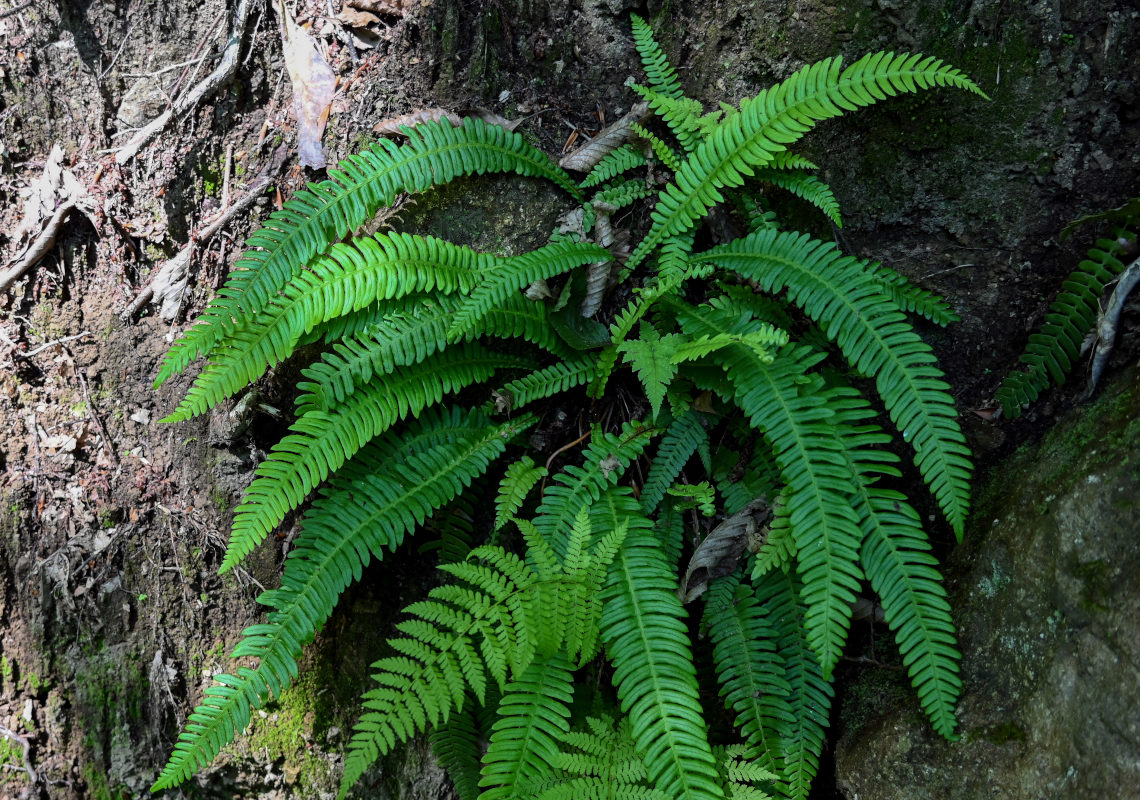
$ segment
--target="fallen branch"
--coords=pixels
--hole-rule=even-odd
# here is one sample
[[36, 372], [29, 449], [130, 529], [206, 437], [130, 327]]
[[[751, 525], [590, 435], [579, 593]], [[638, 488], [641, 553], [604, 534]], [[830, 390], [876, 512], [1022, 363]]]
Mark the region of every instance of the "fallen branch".
[[236, 12], [233, 29], [216, 68], [194, 88], [178, 97], [166, 111], [137, 132], [133, 138], [115, 154], [116, 162], [121, 165], [133, 159], [140, 149], [161, 132], [175, 115], [180, 116], [195, 109], [200, 102], [230, 80], [236, 70], [242, 43], [254, 0], [241, 0]]
[[23, 746], [23, 768], [26, 772], [32, 784], [38, 784], [39, 778], [31, 764], [29, 754], [31, 745], [27, 737], [19, 735], [5, 727], [0, 726], [0, 735], [1, 735]]
[[1090, 380], [1082, 399], [1089, 399], [1094, 392], [1114, 346], [1120, 317], [1126, 300], [1131, 292], [1140, 281], [1140, 258], [1132, 262], [1120, 275], [1100, 319], [1097, 332], [1098, 338], [1092, 362]]
[[218, 217], [191, 237], [190, 242], [175, 256], [166, 262], [157, 270], [149, 283], [121, 314], [122, 319], [130, 319], [152, 300], [162, 303], [159, 315], [164, 319], [173, 319], [177, 314], [184, 293], [188, 285], [189, 268], [195, 245], [207, 241], [233, 218], [250, 207], [274, 178], [288, 155], [288, 147], [282, 144], [271, 161], [249, 185], [245, 195], [220, 213]]
[[58, 208], [27, 252], [17, 263], [0, 276], [0, 296], [4, 295], [14, 282], [48, 253], [54, 245], [58, 234], [64, 220], [70, 211], [76, 208], [75, 202], [68, 202]]

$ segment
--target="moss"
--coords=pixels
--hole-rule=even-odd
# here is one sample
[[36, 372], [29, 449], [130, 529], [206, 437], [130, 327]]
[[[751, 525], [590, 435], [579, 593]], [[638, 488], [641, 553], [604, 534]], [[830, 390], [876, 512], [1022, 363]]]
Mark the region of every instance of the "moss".
[[911, 702], [912, 693], [903, 672], [885, 669], [874, 669], [863, 674], [842, 694], [842, 704], [840, 710], [840, 728], [847, 733], [859, 731], [876, 718], [903, 703]]
[[981, 731], [980, 736], [993, 744], [1002, 745], [1011, 742], [1025, 742], [1027, 738], [1026, 730], [1014, 722], [1008, 721], [1003, 723], [985, 728]]
[[20, 772], [27, 778], [26, 772], [22, 772], [23, 768], [23, 747], [18, 743], [6, 737], [0, 737], [0, 769], [4, 770], [2, 774], [6, 776], [13, 774], [8, 768], [15, 768], [18, 774]]

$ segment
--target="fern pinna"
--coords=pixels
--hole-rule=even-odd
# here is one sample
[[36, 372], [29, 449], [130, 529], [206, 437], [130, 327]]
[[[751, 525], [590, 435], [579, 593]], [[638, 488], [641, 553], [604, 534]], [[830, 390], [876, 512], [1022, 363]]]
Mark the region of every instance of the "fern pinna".
[[[779, 192], [794, 192], [839, 225], [838, 201], [807, 160], [786, 149], [818, 122], [904, 92], [946, 86], [983, 94], [965, 75], [933, 58], [877, 52], [846, 67], [838, 57], [805, 68], [755, 98], [708, 113], [688, 97], [645, 22], [634, 16], [633, 33], [649, 82], [634, 88], [663, 122], [603, 156], [580, 185], [517, 134], [473, 120], [427, 122], [348, 160], [268, 219], [218, 298], [173, 347], [159, 375], [160, 384], [202, 354], [208, 361], [170, 421], [202, 414], [308, 344], [326, 344], [303, 373], [291, 431], [275, 446], [239, 505], [222, 570], [233, 568], [315, 490], [277, 588], [261, 595], [268, 619], [247, 629], [233, 656], [257, 659], [209, 687], [153, 788], [175, 787], [205, 765], [296, 675], [298, 658], [350, 583], [433, 517], [462, 514], [462, 535], [445, 543], [444, 583], [409, 608], [376, 671], [346, 757], [342, 796], [379, 757], [426, 730], [463, 800], [522, 797], [805, 798], [819, 764], [833, 691], [831, 682], [864, 584], [878, 594], [923, 708], [940, 734], [954, 737], [958, 655], [946, 596], [918, 514], [897, 487], [899, 458], [888, 444], [900, 435], [934, 501], [959, 537], [969, 510], [969, 455], [935, 357], [907, 320], [915, 313], [943, 326], [956, 318], [946, 303], [887, 268], [843, 255], [835, 245], [778, 227]], [[393, 233], [343, 239], [399, 193], [491, 170], [548, 178], [582, 209], [535, 251], [508, 258], [433, 239]], [[656, 196], [629, 258], [614, 265], [611, 214]], [[719, 686], [740, 742], [726, 751], [711, 744], [731, 734], [711, 730], [700, 698], [705, 685]], [[523, 433], [548, 427], [551, 411], [593, 404], [565, 443]], [[750, 234], [721, 242], [700, 223], [726, 200]], [[713, 646], [713, 673], [697, 669], [688, 605], [696, 604]], [[468, 490], [487, 473], [503, 476], [485, 514]], [[885, 419], [861, 395], [852, 378], [876, 391]]]

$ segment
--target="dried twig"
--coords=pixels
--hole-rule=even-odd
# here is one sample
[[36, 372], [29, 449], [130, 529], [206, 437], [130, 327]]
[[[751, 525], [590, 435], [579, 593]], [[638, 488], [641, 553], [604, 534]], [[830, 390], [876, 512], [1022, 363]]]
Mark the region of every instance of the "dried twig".
[[189, 267], [195, 244], [204, 242], [225, 226], [232, 218], [243, 212], [252, 205], [278, 172], [288, 153], [287, 146], [282, 145], [273, 158], [247, 188], [246, 194], [220, 213], [218, 217], [192, 237], [190, 242], [174, 257], [163, 264], [155, 273], [150, 282], [121, 314], [122, 319], [130, 319], [154, 298], [163, 303], [160, 315], [165, 319], [171, 319], [176, 315], [188, 280]]
[[79, 334], [68, 336], [42, 344], [33, 350], [21, 353], [15, 353], [16, 357], [27, 359], [51, 347], [62, 344], [66, 342], [77, 340], [92, 335], [91, 331], [84, 331]]
[[14, 8], [6, 11], [0, 12], [0, 20], [16, 14], [34, 5], [37, 0], [28, 0]]
[[122, 148], [115, 153], [116, 162], [121, 165], [133, 159], [140, 149], [161, 132], [174, 116], [190, 112], [207, 96], [229, 81], [236, 69], [244, 35], [254, 0], [240, 0], [235, 16], [232, 32], [216, 68], [195, 87], [177, 98], [165, 112], [143, 128]]
[[44, 257], [53, 247], [65, 217], [78, 206], [73, 202], [67, 202], [60, 206], [55, 212], [33, 244], [25, 254], [22, 259], [0, 276], [0, 295], [5, 294], [12, 284], [17, 280], [31, 267]]
[[23, 768], [26, 772], [31, 782], [35, 784], [39, 782], [39, 777], [31, 764], [29, 754], [31, 745], [27, 737], [19, 735], [5, 727], [0, 726], [0, 735], [1, 735], [19, 744], [23, 747]]

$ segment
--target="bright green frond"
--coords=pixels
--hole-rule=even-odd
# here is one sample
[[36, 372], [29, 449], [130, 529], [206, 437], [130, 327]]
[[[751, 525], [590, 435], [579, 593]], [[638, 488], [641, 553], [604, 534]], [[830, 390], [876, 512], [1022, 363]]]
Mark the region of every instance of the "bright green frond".
[[915, 462], [957, 534], [961, 536], [969, 508], [970, 457], [946, 383], [929, 346], [917, 336], [898, 307], [869, 278], [860, 261], [841, 255], [832, 244], [816, 241], [806, 235], [765, 230], [694, 257], [696, 261], [707, 259], [738, 272], [772, 294], [786, 290], [789, 299], [814, 318], [860, 373], [873, 378], [893, 423], [916, 452]]
[[494, 528], [497, 532], [518, 512], [527, 496], [540, 479], [547, 477], [548, 472], [545, 467], [537, 466], [529, 456], [525, 456], [509, 465], [499, 488], [495, 506], [496, 511]]
[[608, 656], [614, 667], [614, 680], [623, 712], [630, 717], [632, 735], [646, 767], [650, 783], [671, 797], [686, 800], [722, 798], [703, 717], [685, 617], [686, 613], [677, 596], [677, 579], [655, 538], [650, 522], [641, 516], [639, 506], [626, 490], [613, 488], [592, 506], [591, 517], [595, 530], [630, 525], [625, 544], [611, 566], [609, 580], [603, 594], [603, 610], [600, 625]]
[[[631, 87], [647, 101], [651, 110], [664, 120], [686, 153], [691, 153], [699, 144], [701, 136], [701, 118], [704, 110], [697, 100], [686, 97], [676, 98], [663, 95], [649, 88], [634, 84]], [[665, 162], [672, 169], [675, 165]]]
[[480, 800], [511, 800], [518, 797], [517, 787], [552, 772], [559, 756], [559, 742], [569, 731], [570, 704], [573, 692], [572, 675], [568, 661], [561, 653], [545, 660], [534, 660], [524, 673], [507, 687], [499, 706], [499, 713], [483, 763]]
[[841, 71], [842, 58], [833, 58], [805, 67], [774, 87], [741, 104], [740, 113], [728, 116], [683, 163], [673, 182], [666, 186], [652, 215], [654, 225], [631, 255], [626, 267], [632, 269], [667, 237], [686, 231], [713, 206], [725, 199], [720, 190], [739, 186], [755, 169], [769, 164], [775, 155], [803, 136], [815, 123], [902, 92], [912, 92], [934, 86], [954, 86], [985, 96], [977, 86], [957, 70], [934, 58], [880, 52], [864, 57]]
[[548, 178], [579, 200], [582, 194], [569, 176], [517, 134], [472, 118], [455, 128], [447, 122], [427, 123], [409, 130], [407, 143], [399, 146], [383, 139], [364, 152], [349, 157], [328, 173], [331, 178], [296, 194], [281, 210], [273, 213], [260, 230], [247, 240], [245, 250], [228, 282], [198, 321], [171, 349], [161, 366], [156, 385], [185, 368], [196, 356], [212, 353], [218, 343], [253, 320], [300, 272], [313, 256], [326, 250], [329, 243], [343, 238], [372, 218], [379, 208], [391, 204], [399, 193], [416, 193], [461, 175], [506, 172]]
[[281, 587], [264, 593], [258, 600], [271, 608], [266, 623], [250, 626], [232, 655], [260, 659], [257, 669], [240, 668], [238, 676], [220, 676], [195, 712], [154, 788], [169, 788], [187, 779], [194, 771], [213, 760], [222, 747], [248, 725], [252, 711], [262, 706], [269, 695], [279, 696], [295, 677], [302, 647], [329, 616], [340, 594], [373, 558], [380, 559], [438, 507], [446, 503], [505, 450], [504, 434], [526, 426], [526, 421], [491, 427], [480, 413], [451, 411], [426, 414], [401, 435], [391, 434], [374, 441], [345, 466], [313, 506], [286, 561]]
[[680, 83], [673, 68], [669, 65], [666, 57], [653, 37], [652, 30], [645, 20], [635, 14], [631, 16], [632, 32], [636, 48], [641, 58], [650, 88], [664, 96], [679, 99], [684, 96]]
[[611, 214], [637, 201], [654, 196], [658, 192], [655, 188], [647, 185], [645, 181], [633, 179], [600, 191], [595, 196], [592, 201], [596, 209], [607, 211]]
[[583, 386], [595, 377], [595, 358], [584, 354], [540, 369], [506, 384], [495, 394], [507, 409], [519, 409], [532, 402], [565, 392], [577, 386]]
[[227, 571], [247, 555], [286, 514], [301, 503], [310, 491], [369, 441], [401, 419], [417, 414], [443, 397], [473, 383], [488, 379], [500, 367], [525, 367], [525, 360], [495, 354], [475, 344], [468, 344], [434, 356], [429, 367], [401, 368], [360, 388], [331, 413], [310, 409], [291, 426], [291, 433], [274, 446], [268, 458], [258, 466], [255, 479], [243, 496], [243, 500], [236, 510], [229, 546], [220, 571]]
[[681, 338], [673, 334], [661, 337], [649, 323], [642, 321], [640, 338], [627, 340], [617, 345], [618, 351], [623, 353], [625, 361], [630, 364], [644, 388], [651, 405], [653, 420], [659, 416], [667, 387], [671, 382], [677, 371], [676, 362], [672, 359]]
[[351, 244], [335, 244], [327, 255], [319, 256], [260, 308], [256, 317], [231, 334], [211, 353], [212, 357], [174, 413], [163, 421], [176, 422], [201, 413], [260, 377], [266, 369], [290, 355], [302, 334], [319, 324], [383, 300], [402, 297], [415, 292], [469, 292], [477, 285], [482, 273], [491, 269], [497, 258], [437, 239], [394, 233], [357, 239]]

